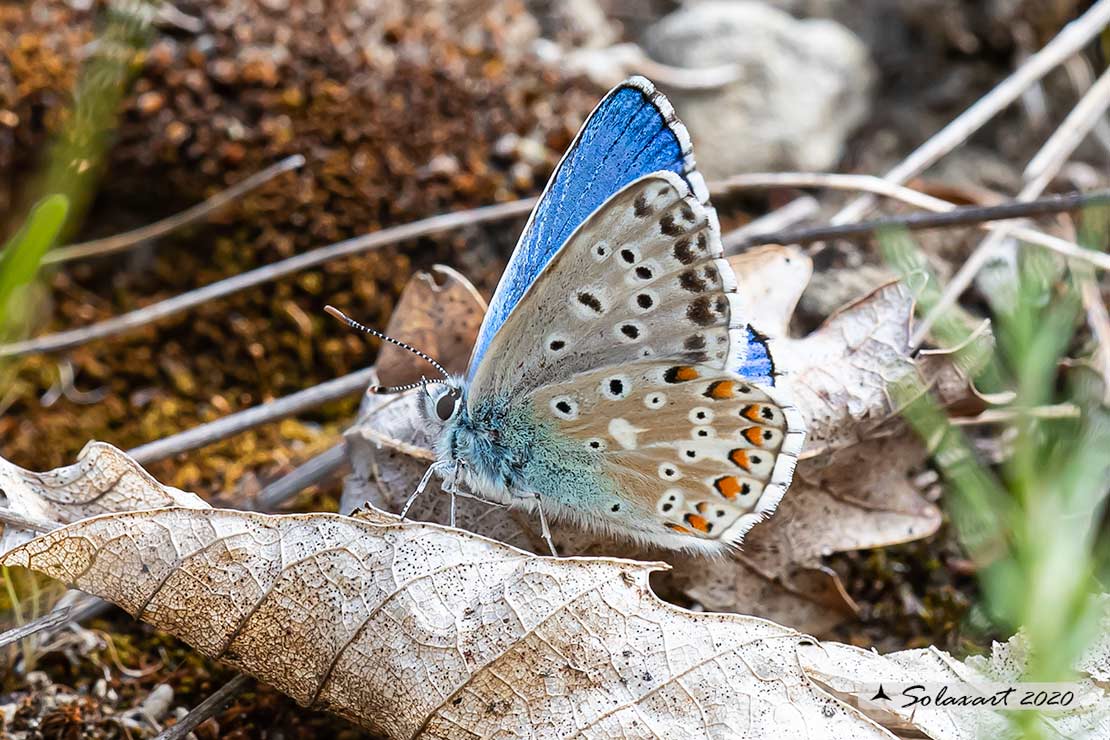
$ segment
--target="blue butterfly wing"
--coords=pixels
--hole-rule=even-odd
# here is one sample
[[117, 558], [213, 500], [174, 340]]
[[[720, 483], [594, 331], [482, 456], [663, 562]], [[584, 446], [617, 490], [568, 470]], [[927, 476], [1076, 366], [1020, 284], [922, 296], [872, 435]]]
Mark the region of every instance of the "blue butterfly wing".
[[555, 171], [527, 224], [490, 303], [470, 361], [468, 376], [471, 380], [491, 341], [532, 283], [579, 225], [611, 196], [629, 183], [652, 172], [671, 171], [683, 177], [698, 200], [705, 202], [709, 196], [703, 180], [696, 171], [687, 130], [677, 119], [669, 102], [643, 77], [633, 77], [613, 89], [593, 111]]
[[735, 348], [735, 372], [748, 381], [774, 387], [776, 372], [768, 344], [768, 339], [750, 326], [745, 329], [745, 341], [742, 346]]

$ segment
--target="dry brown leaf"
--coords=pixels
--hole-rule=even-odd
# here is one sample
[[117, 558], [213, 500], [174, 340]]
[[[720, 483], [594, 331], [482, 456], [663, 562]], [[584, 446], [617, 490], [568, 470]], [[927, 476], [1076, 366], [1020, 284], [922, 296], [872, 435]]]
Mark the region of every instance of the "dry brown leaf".
[[[120, 450], [107, 443], [91, 442], [79, 453], [77, 463], [45, 473], [30, 472], [0, 457], [0, 509], [42, 526], [51, 528], [105, 513], [176, 506], [191, 508], [205, 508], [209, 505], [195, 494], [157, 484], [151, 476]], [[0, 554], [33, 538], [39, 531], [0, 521]]]
[[807, 442], [805, 456], [811, 457], [836, 448], [850, 445], [870, 436], [873, 428], [890, 417], [892, 411], [887, 392], [888, 383], [914, 370], [914, 362], [909, 356], [909, 337], [915, 297], [902, 281], [884, 286], [835, 313], [819, 329], [802, 339], [780, 338], [775, 348], [789, 376], [790, 388], [807, 421]]
[[[436, 264], [430, 272], [418, 272], [410, 280], [403, 291], [386, 329], [388, 335], [413, 345], [433, 357], [451, 373], [464, 374], [486, 307], [484, 300], [468, 280], [452, 268]], [[383, 343], [376, 360], [379, 382], [385, 385], [410, 383], [429, 373], [429, 366], [415, 355], [389, 343]]]
[[[1011, 684], [1022, 680], [1027, 665], [1027, 645], [1019, 634], [1004, 644], [996, 644], [990, 656], [973, 657], [962, 663], [936, 648], [909, 650], [883, 655], [836, 643], [809, 644], [798, 650], [806, 674], [847, 702], [855, 704], [854, 698], [865, 686], [877, 684], [942, 684], [958, 682], [973, 684]], [[1110, 694], [1106, 682], [1110, 669], [1110, 598], [1104, 597], [1104, 614], [1098, 640], [1086, 650], [1076, 668], [1086, 674], [1079, 682], [1081, 689], [1073, 709], [1066, 711], [1045, 710], [1040, 720], [1041, 736], [1086, 740], [1103, 740], [1110, 736]], [[979, 740], [986, 738], [1005, 740], [1024, 736], [1009, 721], [1005, 714], [990, 708], [934, 705], [903, 708], [893, 701], [885, 710], [869, 704], [860, 705], [873, 719], [900, 734], [921, 733], [933, 740]]]
[[813, 273], [812, 260], [797, 246], [767, 245], [748, 250], [728, 258], [741, 287], [738, 293], [746, 320], [765, 335], [775, 338], [787, 336], [788, 327], [795, 310]]
[[888, 732], [822, 691], [802, 674], [795, 651], [806, 639], [793, 630], [751, 617], [691, 613], [660, 601], [648, 588], [648, 573], [659, 565], [609, 559], [545, 559], [469, 533], [370, 513], [358, 518], [327, 514], [269, 515], [225, 510], [172, 508], [98, 516], [45, 534], [0, 557], [0, 564], [30, 568], [117, 603], [132, 615], [180, 637], [207, 656], [223, 660], [279, 688], [305, 706], [325, 708], [391, 738], [526, 737], [703, 737], [892, 739]]
[[941, 514], [935, 506], [923, 499], [907, 477], [907, 469], [925, 458], [919, 444], [907, 435], [871, 440], [830, 453], [832, 459], [820, 467], [807, 460], [799, 464], [792, 487], [773, 517], [757, 525], [748, 535], [741, 551], [729, 565], [706, 568], [696, 563], [677, 563], [673, 576], [684, 592], [710, 610], [751, 612], [820, 636], [857, 612], [836, 573], [821, 565], [821, 558], [837, 552], [893, 545], [930, 536], [940, 526]]
[[[894, 415], [886, 390], [887, 382], [915, 369], [908, 345], [914, 302], [912, 292], [902, 283], [891, 283], [838, 311], [817, 330], [803, 339], [776, 338], [777, 355], [788, 374], [792, 392], [808, 423], [807, 443], [790, 489], [774, 515], [751, 530], [740, 553], [727, 563], [710, 568], [694, 561], [679, 562], [670, 577], [686, 595], [712, 610], [749, 612], [817, 634], [824, 634], [857, 611], [836, 573], [821, 565], [821, 558], [837, 552], [886, 546], [930, 536], [940, 526], [940, 511], [920, 496], [909, 480], [909, 471], [923, 462], [926, 454], [915, 438]], [[741, 284], [764, 284], [772, 277], [752, 272], [737, 274]]]

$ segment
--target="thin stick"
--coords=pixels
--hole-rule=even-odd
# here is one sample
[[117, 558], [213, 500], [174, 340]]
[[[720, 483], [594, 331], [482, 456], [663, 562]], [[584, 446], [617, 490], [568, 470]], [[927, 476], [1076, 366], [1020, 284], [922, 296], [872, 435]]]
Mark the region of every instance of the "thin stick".
[[444, 214], [360, 236], [320, 248], [213, 283], [209, 285], [107, 320], [87, 326], [14, 343], [0, 345], [0, 357], [12, 357], [41, 352], [54, 352], [79, 346], [90, 341], [120, 334], [251, 287], [278, 279], [332, 260], [387, 246], [402, 241], [463, 227], [524, 215], [532, 208], [536, 199], [525, 199], [507, 203]]
[[399, 440], [366, 427], [358, 431], [363, 437], [379, 446], [395, 450], [415, 459], [433, 462], [437, 460], [436, 453], [432, 450]]
[[983, 207], [957, 207], [944, 212], [927, 212], [888, 217], [852, 224], [822, 226], [753, 235], [733, 244], [734, 248], [739, 249], [768, 243], [801, 244], [838, 238], [867, 236], [882, 228], [899, 227], [915, 230], [923, 230], [966, 225], [978, 225], [983, 223], [1074, 211], [1090, 205], [1105, 202], [1110, 203], [1110, 190], [1091, 193], [1074, 193], [1053, 196], [1026, 202], [1015, 202]]
[[[832, 189], [857, 190], [895, 199], [923, 209], [943, 213], [958, 208], [952, 203], [874, 176], [818, 173], [760, 173], [729, 178], [720, 184], [732, 188], [803, 187], [823, 187]], [[1009, 234], [1026, 242], [1042, 246], [1070, 257], [1087, 261], [1103, 269], [1110, 269], [1110, 255], [1083, 248], [1073, 242], [1048, 235], [1031, 228], [989, 223], [978, 224], [981, 228], [991, 231], [1004, 230]]]
[[[405, 240], [465, 226], [524, 215], [532, 208], [536, 199], [526, 199], [437, 216], [362, 236], [324, 247], [225, 279], [204, 287], [95, 324], [0, 346], [0, 358], [65, 350], [99, 339], [123, 333], [190, 309], [202, 304], [325, 262]], [[737, 176], [711, 185], [711, 191], [718, 194], [746, 188], [793, 187], [820, 187], [864, 191], [894, 198], [927, 210], [946, 211], [955, 208], [953, 204], [872, 176], [801, 173], [773, 173]], [[1110, 258], [1100, 263], [1099, 258], [1069, 242], [1028, 229], [1012, 232], [1024, 240], [1082, 259], [1088, 259], [1103, 268], [1110, 269]], [[985, 223], [984, 228], [998, 228]]]
[[60, 525], [59, 523], [25, 516], [7, 508], [0, 508], [0, 523], [39, 533], [45, 533], [57, 529]]
[[106, 255], [128, 249], [202, 219], [288, 171], [298, 169], [304, 165], [306, 159], [300, 154], [288, 157], [269, 167], [220, 192], [201, 203], [159, 221], [121, 234], [58, 248], [48, 252], [42, 260], [43, 264], [54, 264], [81, 258]]
[[255, 497], [252, 503], [255, 510], [262, 511], [273, 511], [308, 487], [319, 483], [331, 477], [347, 463], [345, 443], [339, 443], [304, 462], [292, 471], [264, 487]]
[[[1065, 64], [1064, 68], [1077, 92], [1081, 96], [1085, 94], [1093, 84], [1093, 71], [1087, 58], [1081, 55], [1072, 56]], [[1097, 122], [1092, 132], [1095, 139], [1107, 153], [1110, 153], [1110, 123], [1105, 118]]]
[[988, 409], [973, 417], [955, 417], [950, 420], [954, 426], [969, 426], [987, 424], [1007, 423], [1026, 417], [1049, 419], [1078, 418], [1081, 414], [1079, 408], [1073, 404], [1061, 404], [1037, 407], [1026, 409]]
[[374, 368], [370, 367], [312, 387], [193, 428], [140, 446], [128, 451], [129, 455], [142, 465], [214, 443], [255, 427], [292, 416], [325, 403], [363, 392], [376, 376]]
[[[1031, 201], [1039, 196], [1102, 117], [1110, 102], [1110, 70], [1106, 71], [1090, 89], [1030, 161], [1025, 171], [1028, 180], [1017, 197], [1018, 201]], [[985, 265], [992, 259], [1006, 237], [1025, 239], [1017, 233], [1020, 228], [1003, 225], [980, 243], [948, 283], [933, 308], [916, 327], [910, 339], [911, 349], [920, 346], [935, 323], [958, 299], [971, 284]], [[1093, 250], [1084, 250], [1089, 254], [1104, 254]]]
[[0, 649], [8, 645], [35, 634], [41, 631], [54, 628], [66, 623], [70, 618], [71, 607], [65, 606], [54, 610], [25, 624], [6, 631], [0, 634]]
[[722, 238], [723, 247], [729, 253], [740, 251], [750, 246], [749, 240], [751, 235], [756, 234], [764, 235], [785, 230], [791, 226], [818, 213], [820, 208], [816, 198], [806, 195], [794, 199], [778, 209], [753, 220], [749, 223], [726, 234]]
[[228, 682], [193, 709], [182, 719], [156, 736], [155, 740], [183, 740], [201, 724], [221, 711], [250, 685], [251, 678], [245, 674], [239, 674]]
[[[1080, 51], [1110, 23], [1110, 0], [1099, 0], [1084, 14], [1069, 24], [1041, 50], [1031, 56], [1013, 73], [914, 151], [883, 177], [894, 183], [901, 184], [916, 176], [961, 144], [975, 132], [1020, 96], [1022, 92], [1064, 61]], [[864, 196], [854, 200], [838, 212], [831, 221], [835, 224], [848, 223], [859, 220], [875, 203], [874, 197]]]
[[1088, 269], [1078, 273], [1082, 303], [1084, 307], [1088, 324], [1098, 346], [1093, 358], [1094, 363], [1102, 379], [1104, 403], [1110, 404], [1110, 313], [1102, 299], [1101, 292], [1094, 276]]
[[1106, 70], [1083, 95], [1078, 103], [1029, 162], [1023, 173], [1023, 178], [1028, 183], [1023, 190], [1038, 195], [1044, 190], [1065, 162], [1099, 122], [1104, 121], [1104, 114], [1110, 103], [1110, 70]]

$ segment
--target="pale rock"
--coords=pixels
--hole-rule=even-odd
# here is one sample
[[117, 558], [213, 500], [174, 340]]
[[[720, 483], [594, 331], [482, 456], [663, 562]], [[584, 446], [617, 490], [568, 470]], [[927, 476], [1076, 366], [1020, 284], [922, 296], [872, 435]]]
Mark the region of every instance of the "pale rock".
[[708, 89], [672, 87], [658, 80], [691, 132], [701, 169], [710, 177], [721, 177], [740, 172], [778, 169], [825, 170], [837, 164], [848, 136], [867, 116], [875, 72], [863, 43], [849, 31], [831, 20], [798, 20], [780, 10], [760, 2], [705, 2], [671, 13], [647, 31], [643, 46], [655, 62], [684, 69], [712, 68], [715, 74], [723, 65], [735, 66], [737, 80]]

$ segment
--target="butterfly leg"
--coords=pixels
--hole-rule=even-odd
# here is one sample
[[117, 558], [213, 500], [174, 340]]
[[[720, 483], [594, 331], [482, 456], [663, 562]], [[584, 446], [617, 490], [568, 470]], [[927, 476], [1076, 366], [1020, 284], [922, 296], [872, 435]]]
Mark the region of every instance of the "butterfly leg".
[[444, 486], [445, 491], [449, 494], [450, 498], [449, 519], [449, 526], [456, 527], [456, 515], [458, 487], [459, 465], [457, 462], [453, 467], [450, 482]]
[[558, 557], [558, 553], [554, 545], [549, 526], [546, 520], [539, 493], [533, 493], [536, 502], [536, 506], [541, 527], [541, 533], [553, 557]]
[[429, 466], [420, 481], [416, 489], [407, 499], [400, 513], [400, 519], [405, 520], [408, 511], [417, 498], [425, 489], [434, 473], [443, 466], [441, 462], [436, 462]]

